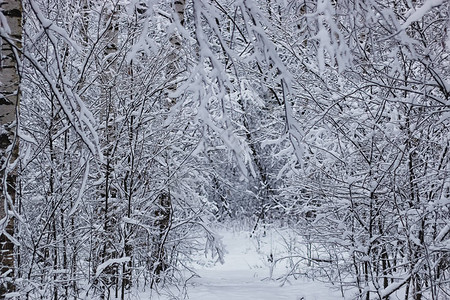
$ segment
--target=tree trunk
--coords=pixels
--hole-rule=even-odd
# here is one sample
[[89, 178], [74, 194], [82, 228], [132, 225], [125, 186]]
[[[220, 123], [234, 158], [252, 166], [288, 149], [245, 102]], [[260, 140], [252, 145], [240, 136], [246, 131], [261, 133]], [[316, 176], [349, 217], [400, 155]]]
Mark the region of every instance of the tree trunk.
[[18, 52], [16, 50], [21, 48], [22, 32], [22, 6], [20, 0], [9, 0], [11, 1], [1, 3], [1, 13], [5, 16], [1, 19], [7, 21], [4, 25], [0, 19], [1, 31], [0, 70], [0, 174], [1, 181], [0, 190], [0, 228], [1, 232], [0, 239], [0, 274], [1, 278], [0, 285], [0, 299], [3, 299], [5, 294], [14, 291], [14, 286], [12, 280], [14, 273], [14, 245], [10, 237], [14, 236], [14, 222], [12, 216], [7, 212], [13, 209], [15, 198], [15, 185], [17, 174], [15, 169], [8, 170], [9, 166], [14, 163], [18, 156], [18, 144], [16, 132], [16, 120], [20, 94], [19, 90], [20, 80], [18, 69]]
[[154, 224], [157, 234], [153, 239], [153, 245], [154, 249], [152, 254], [153, 264], [153, 271], [156, 276], [156, 280], [152, 280], [151, 285], [152, 289], [155, 282], [159, 282], [161, 275], [161, 273], [165, 271], [167, 267], [167, 259], [165, 245], [168, 230], [170, 226], [172, 211], [171, 195], [167, 192], [162, 192], [159, 196], [157, 202], [158, 207], [155, 212], [155, 224]]

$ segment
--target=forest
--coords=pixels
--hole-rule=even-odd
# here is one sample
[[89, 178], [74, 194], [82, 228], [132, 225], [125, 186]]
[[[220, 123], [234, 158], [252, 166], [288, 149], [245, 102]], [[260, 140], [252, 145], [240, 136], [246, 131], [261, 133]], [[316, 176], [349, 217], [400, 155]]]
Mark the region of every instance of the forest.
[[[313, 277], [337, 288], [345, 299], [383, 299], [444, 300], [450, 297], [450, 0], [0, 0], [0, 299], [102, 299], [136, 299], [135, 291], [153, 291], [143, 299], [152, 299], [174, 287], [185, 287], [196, 274], [192, 266], [202, 254], [218, 264], [227, 260], [226, 246], [215, 228], [246, 223], [249, 238], [265, 235], [270, 228], [287, 228], [296, 235], [286, 255], [267, 258], [273, 267], [286, 262], [283, 274], [270, 280], [281, 282]], [[186, 291], [166, 299], [182, 299], [190, 296]]]

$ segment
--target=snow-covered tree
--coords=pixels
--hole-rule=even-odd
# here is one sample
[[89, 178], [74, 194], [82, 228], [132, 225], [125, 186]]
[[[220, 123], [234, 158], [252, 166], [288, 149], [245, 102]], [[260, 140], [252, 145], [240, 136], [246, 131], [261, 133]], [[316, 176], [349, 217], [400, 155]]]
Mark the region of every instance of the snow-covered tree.
[[[445, 284], [448, 277], [448, 152], [449, 44], [448, 39], [449, 1], [351, 1], [260, 1], [256, 0], [112, 1], [23, 1], [25, 26], [23, 51], [12, 34], [2, 27], [2, 52], [22, 56], [22, 102], [20, 124], [21, 147], [19, 181], [21, 190], [14, 209], [13, 192], [6, 192], [6, 174], [14, 175], [11, 159], [4, 162], [4, 215], [21, 214], [16, 233], [18, 249], [16, 278], [22, 278], [18, 291], [29, 298], [93, 297], [125, 299], [137, 282], [154, 289], [181, 282], [194, 250], [204, 249], [203, 243], [222, 259], [220, 243], [208, 225], [211, 220], [250, 220], [255, 229], [263, 223], [277, 222], [293, 226], [306, 243], [306, 267], [315, 274], [323, 272], [329, 280], [351, 290], [357, 299], [386, 298], [401, 290], [408, 299], [438, 298], [449, 291]], [[14, 143], [9, 134], [3, 152], [13, 154]]]
[[17, 189], [16, 183], [17, 173], [17, 160], [19, 148], [18, 133], [18, 111], [20, 95], [20, 75], [21, 61], [20, 52], [22, 45], [22, 10], [21, 1], [16, 1], [0, 2], [0, 90], [0, 177], [1, 181], [0, 190], [0, 294], [2, 298], [7, 294], [14, 292], [15, 286], [13, 279], [15, 278], [15, 258], [14, 247], [16, 243], [14, 226], [16, 214], [15, 204]]

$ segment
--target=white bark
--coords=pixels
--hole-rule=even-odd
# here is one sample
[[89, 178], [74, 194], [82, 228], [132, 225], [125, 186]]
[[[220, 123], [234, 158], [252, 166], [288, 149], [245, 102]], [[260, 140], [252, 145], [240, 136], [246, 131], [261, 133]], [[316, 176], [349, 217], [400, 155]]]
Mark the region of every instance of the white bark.
[[14, 223], [12, 217], [7, 211], [14, 211], [13, 206], [15, 198], [15, 188], [16, 172], [12, 166], [18, 155], [18, 147], [16, 131], [16, 124], [17, 111], [20, 95], [19, 89], [20, 79], [18, 72], [18, 51], [21, 47], [22, 31], [22, 16], [21, 1], [17, 0], [13, 0], [5, 2], [0, 2], [1, 11], [0, 14], [0, 33], [1, 39], [0, 62], [0, 176], [1, 180], [0, 191], [0, 276], [0, 298], [7, 293], [14, 292], [14, 287], [11, 280], [14, 274], [14, 244], [13, 240], [14, 230]]

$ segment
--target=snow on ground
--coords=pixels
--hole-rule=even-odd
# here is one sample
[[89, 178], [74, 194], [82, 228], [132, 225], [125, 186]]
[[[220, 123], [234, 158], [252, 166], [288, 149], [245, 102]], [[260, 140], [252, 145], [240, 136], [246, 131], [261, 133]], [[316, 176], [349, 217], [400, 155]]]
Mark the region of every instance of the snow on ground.
[[[265, 237], [260, 235], [251, 239], [248, 232], [232, 232], [228, 230], [220, 230], [219, 234], [223, 236], [223, 243], [226, 249], [225, 262], [222, 266], [220, 263], [213, 264], [210, 258], [201, 257], [199, 263], [194, 266], [199, 276], [189, 280], [187, 286], [187, 292], [189, 299], [196, 300], [281, 300], [329, 300], [342, 299], [340, 292], [321, 282], [304, 279], [292, 280], [281, 286], [281, 282], [269, 279], [270, 264], [268, 254], [273, 253], [282, 253], [285, 248], [284, 241], [271, 230]], [[274, 270], [273, 279], [287, 271], [281, 266]], [[171, 299], [164, 297], [160, 300]]]

